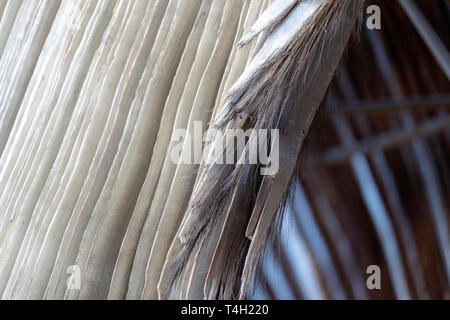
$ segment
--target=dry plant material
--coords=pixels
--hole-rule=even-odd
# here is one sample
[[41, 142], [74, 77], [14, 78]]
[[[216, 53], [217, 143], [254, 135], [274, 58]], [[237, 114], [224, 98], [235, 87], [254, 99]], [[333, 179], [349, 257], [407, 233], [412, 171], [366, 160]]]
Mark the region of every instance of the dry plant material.
[[[30, 1], [0, 0], [0, 201], [0, 296], [5, 299], [75, 299], [238, 298], [246, 295], [271, 227], [288, 194], [291, 178], [296, 169], [302, 143], [337, 66], [362, 6], [363, 0], [226, 0], [65, 1], [43, 0]], [[192, 133], [196, 120], [222, 131], [228, 128], [280, 129], [281, 168], [276, 176], [262, 178], [258, 165], [219, 165], [203, 166], [174, 163], [170, 156], [175, 144], [170, 138], [176, 129], [186, 129]], [[81, 291], [67, 288], [67, 269], [76, 266], [81, 272]]]
[[[200, 243], [207, 250], [211, 239], [217, 242], [204, 289], [204, 297], [210, 299], [245, 298], [270, 229], [288, 194], [290, 182], [295, 170], [303, 141], [337, 67], [364, 1], [303, 1], [299, 2], [274, 28], [258, 53], [229, 92], [224, 106], [217, 115], [213, 124], [218, 129], [232, 128], [281, 129], [280, 148], [281, 170], [274, 176], [266, 176], [262, 181], [259, 175], [259, 165], [228, 165], [214, 164], [204, 167], [182, 224], [169, 252], [159, 287], [161, 298], [174, 298], [186, 285], [182, 282], [194, 248]], [[202, 248], [194, 263], [202, 263]], [[273, 15], [286, 15], [283, 10], [273, 10]], [[245, 230], [250, 220], [251, 228]], [[276, 16], [267, 18], [277, 21]], [[217, 229], [222, 230], [217, 238]], [[248, 241], [246, 234], [253, 240]]]

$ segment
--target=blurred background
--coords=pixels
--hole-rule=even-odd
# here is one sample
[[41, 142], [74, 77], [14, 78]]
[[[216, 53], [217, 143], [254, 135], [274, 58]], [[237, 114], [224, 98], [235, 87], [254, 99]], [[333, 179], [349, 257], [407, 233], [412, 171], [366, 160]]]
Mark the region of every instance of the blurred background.
[[[366, 27], [367, 13], [361, 19], [361, 33], [353, 36], [348, 51], [312, 129], [303, 152], [301, 171], [292, 187], [292, 195], [283, 218], [281, 232], [274, 232], [273, 241], [268, 246], [261, 262], [252, 299], [449, 299], [450, 259], [449, 223], [450, 219], [450, 60], [448, 55], [450, 28], [450, 1], [440, 0], [391, 1], [385, 0], [369, 0], [366, 6], [377, 5], [381, 10], [381, 30], [371, 30]], [[381, 289], [368, 290], [366, 282], [372, 273], [367, 274], [367, 268], [373, 265], [380, 267]]]

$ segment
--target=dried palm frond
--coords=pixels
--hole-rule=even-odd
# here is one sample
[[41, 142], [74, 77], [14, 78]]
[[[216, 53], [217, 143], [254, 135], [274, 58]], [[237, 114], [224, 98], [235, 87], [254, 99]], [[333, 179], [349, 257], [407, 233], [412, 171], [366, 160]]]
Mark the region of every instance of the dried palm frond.
[[[204, 297], [208, 299], [245, 297], [270, 229], [288, 194], [290, 182], [296, 168], [303, 141], [337, 67], [364, 1], [352, 0], [340, 1], [318, 0], [304, 0], [281, 7], [277, 0], [269, 8], [264, 18], [243, 42], [252, 39], [254, 35], [270, 26], [273, 30], [257, 54], [231, 89], [225, 102], [214, 119], [213, 126], [221, 130], [230, 129], [280, 129], [280, 171], [274, 176], [259, 177], [260, 166], [254, 165], [223, 165], [216, 163], [203, 168], [182, 224], [169, 251], [159, 286], [160, 298], [173, 298], [179, 296], [181, 291], [189, 291], [194, 279], [196, 283], [204, 283]], [[209, 269], [206, 277], [204, 267]]]
[[[379, 6], [382, 30], [365, 30], [352, 34], [364, 0], [33, 0], [0, 0], [0, 298], [5, 299], [185, 299], [254, 298], [251, 287], [267, 287], [266, 298], [362, 298], [448, 298], [450, 273], [449, 210], [450, 193], [449, 72], [448, 1], [407, 0], [399, 1], [372, 0], [369, 4]], [[368, 290], [365, 279], [367, 266], [380, 265], [382, 290]], [[234, 145], [236, 131], [270, 132], [268, 142], [252, 135]], [[174, 153], [197, 151], [200, 146], [206, 159], [175, 160]], [[213, 145], [215, 132], [229, 140], [224, 152], [216, 153]], [[197, 139], [197, 123], [212, 130], [205, 139]], [[261, 164], [252, 164], [257, 146]], [[279, 267], [272, 276], [267, 261]], [[180, 130], [189, 134], [180, 141], [176, 139]], [[345, 50], [346, 62], [335, 72]], [[222, 164], [231, 155], [235, 164]]]
[[[363, 5], [363, 0], [226, 0], [64, 1], [44, 0], [34, 1], [0, 0], [0, 193], [0, 293], [2, 298], [65, 299], [152, 299], [161, 298], [241, 298], [246, 296], [262, 251], [289, 195], [291, 180], [298, 167], [303, 142], [336, 69]], [[193, 134], [196, 120], [223, 133], [228, 129], [280, 129], [280, 144], [273, 138], [266, 147], [273, 157], [279, 146], [281, 168], [274, 176], [262, 176], [263, 165], [223, 165], [211, 154], [212, 165], [187, 164], [174, 161], [171, 155], [177, 144], [169, 138], [179, 128]], [[67, 270], [73, 267], [80, 271], [80, 288], [74, 289], [67, 287]], [[249, 151], [250, 141], [238, 159], [244, 159]], [[193, 141], [182, 141], [183, 151]]]

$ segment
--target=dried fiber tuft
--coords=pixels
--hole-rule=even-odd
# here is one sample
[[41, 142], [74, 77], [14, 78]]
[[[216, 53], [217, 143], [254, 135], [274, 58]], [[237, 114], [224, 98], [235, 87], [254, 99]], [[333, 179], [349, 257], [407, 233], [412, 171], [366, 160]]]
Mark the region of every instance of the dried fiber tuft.
[[[242, 40], [241, 45], [250, 41], [260, 32], [272, 27], [271, 33], [260, 50], [230, 91], [224, 104], [212, 125], [223, 132], [227, 129], [281, 129], [280, 157], [281, 171], [273, 177], [259, 175], [260, 165], [225, 165], [215, 163], [202, 168], [201, 176], [196, 186], [182, 224], [168, 254], [159, 287], [160, 297], [164, 299], [178, 297], [180, 290], [189, 290], [193, 276], [204, 280], [204, 299], [225, 299], [245, 297], [270, 228], [288, 195], [291, 179], [299, 163], [298, 158], [302, 143], [339, 62], [363, 4], [363, 0], [303, 0], [290, 2], [285, 6], [280, 6], [280, 1], [274, 1], [265, 16], [266, 22], [262, 21]], [[279, 195], [271, 193], [272, 186], [277, 186]], [[247, 147], [239, 157], [244, 157], [248, 151]]]

